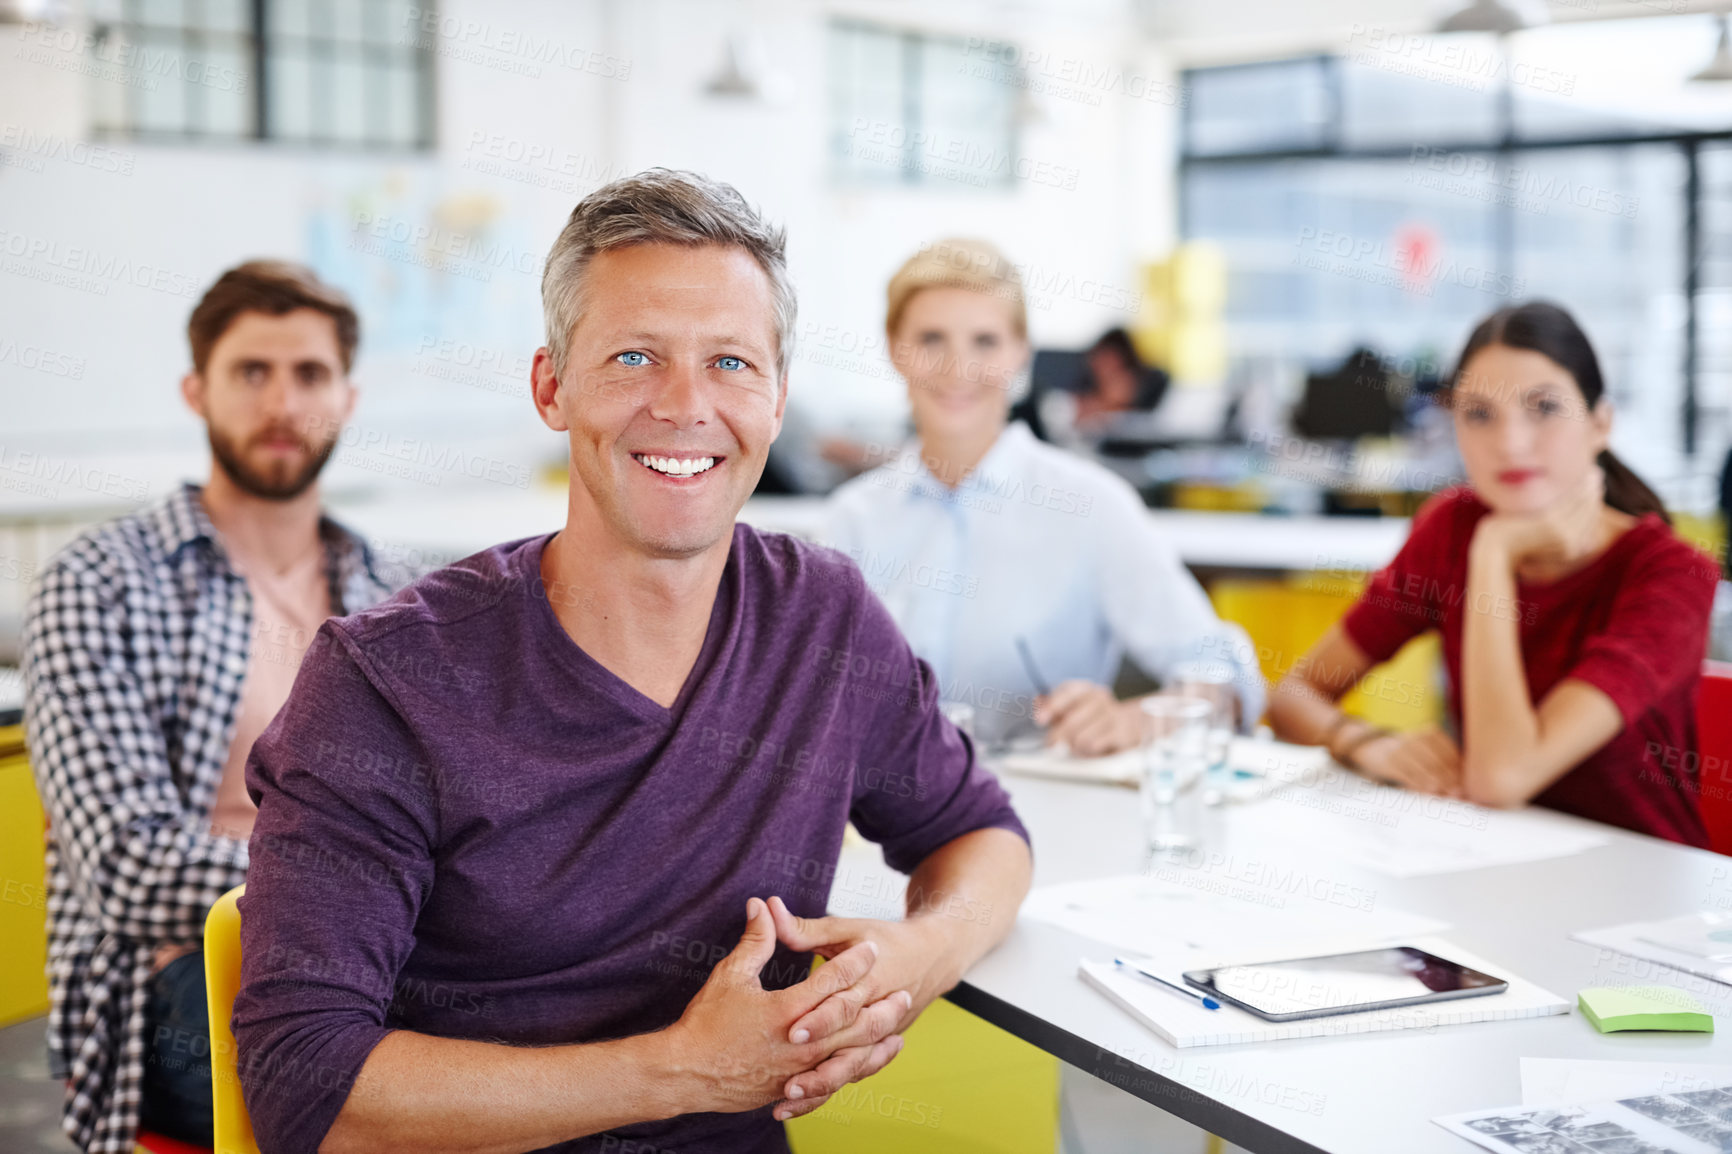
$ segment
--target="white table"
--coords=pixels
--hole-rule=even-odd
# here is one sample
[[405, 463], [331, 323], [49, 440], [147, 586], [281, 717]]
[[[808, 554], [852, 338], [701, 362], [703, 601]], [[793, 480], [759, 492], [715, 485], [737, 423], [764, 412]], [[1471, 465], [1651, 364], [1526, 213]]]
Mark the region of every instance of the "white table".
[[[1111, 959], [1111, 948], [1044, 923], [1022, 919], [1002, 946], [971, 970], [950, 1000], [1080, 1069], [1259, 1154], [1294, 1151], [1366, 1154], [1462, 1153], [1475, 1148], [1429, 1121], [1437, 1115], [1520, 1103], [1519, 1061], [1522, 1056], [1732, 1064], [1732, 1035], [1598, 1033], [1578, 1011], [1563, 1016], [1236, 1046], [1173, 1048], [1076, 977], [1079, 958]], [[1607, 846], [1545, 861], [1403, 880], [1338, 865], [1319, 852], [1316, 865], [1333, 879], [1375, 890], [1377, 903], [1448, 921], [1443, 937], [1571, 1001], [1581, 987], [1627, 983], [1683, 985], [1716, 1015], [1732, 1013], [1732, 990], [1569, 940], [1571, 931], [1732, 905], [1732, 859], [1615, 830]], [[1115, 787], [1003, 777], [1033, 838], [1037, 886], [1140, 871], [1135, 795]], [[1299, 793], [1228, 810], [1207, 849], [1255, 858], [1266, 846], [1254, 831], [1277, 813], [1252, 814], [1255, 807], [1280, 807], [1279, 819], [1303, 824], [1315, 811]], [[832, 893], [832, 908], [848, 911], [847, 895]], [[1548, 819], [1571, 824], [1579, 819], [1547, 813]]]

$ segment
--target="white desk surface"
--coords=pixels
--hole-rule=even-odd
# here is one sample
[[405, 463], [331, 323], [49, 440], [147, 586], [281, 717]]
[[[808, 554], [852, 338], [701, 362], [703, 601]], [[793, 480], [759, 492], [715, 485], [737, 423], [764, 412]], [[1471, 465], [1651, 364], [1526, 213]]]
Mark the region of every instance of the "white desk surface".
[[[1598, 1033], [1581, 1014], [1250, 1045], [1174, 1048], [1076, 977], [1078, 959], [1111, 960], [1113, 949], [1047, 924], [1023, 919], [1002, 946], [972, 969], [950, 1000], [1079, 1068], [1258, 1154], [1299, 1151], [1339, 1154], [1464, 1154], [1475, 1147], [1429, 1121], [1439, 1115], [1521, 1103], [1519, 1066], [1522, 1056], [1732, 1064], [1732, 1034]], [[1571, 1001], [1581, 988], [1602, 985], [1671, 983], [1690, 990], [1713, 1014], [1732, 1014], [1732, 989], [1569, 940], [1571, 931], [1732, 906], [1732, 859], [1609, 829], [1610, 843], [1575, 856], [1400, 881], [1319, 858], [1317, 869], [1332, 879], [1374, 890], [1377, 904], [1447, 920], [1445, 938]], [[1140, 871], [1138, 808], [1127, 789], [1003, 776], [1033, 839], [1036, 886]], [[1287, 822], [1302, 823], [1317, 810], [1278, 795], [1243, 809], [1229, 808], [1205, 851], [1258, 859], [1255, 807], [1280, 807]], [[858, 870], [873, 868], [876, 848], [850, 849], [844, 860]], [[866, 914], [833, 889], [832, 910]], [[1560, 823], [1579, 820], [1541, 810]], [[1287, 904], [1314, 899], [1289, 894]]]
[[[1408, 520], [1399, 518], [1299, 517], [1151, 510], [1150, 517], [1188, 565], [1209, 567], [1299, 571], [1378, 568], [1392, 558], [1407, 534]], [[523, 490], [441, 492], [430, 499], [417, 494], [374, 500], [333, 503], [333, 513], [371, 539], [449, 559], [459, 558], [495, 543], [557, 528], [565, 522], [566, 492], [538, 486]], [[823, 520], [822, 497], [757, 497], [748, 501], [739, 518], [755, 527], [813, 537]]]

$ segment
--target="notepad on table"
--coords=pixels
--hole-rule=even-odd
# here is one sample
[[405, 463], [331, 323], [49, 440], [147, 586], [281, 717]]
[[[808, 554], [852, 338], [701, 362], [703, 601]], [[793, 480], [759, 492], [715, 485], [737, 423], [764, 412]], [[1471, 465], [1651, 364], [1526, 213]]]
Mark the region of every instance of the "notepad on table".
[[[1246, 737], [1234, 737], [1228, 747], [1227, 766], [1236, 778], [1227, 791], [1234, 800], [1246, 800], [1300, 780], [1325, 768], [1331, 762], [1326, 749]], [[1009, 753], [997, 761], [1006, 772], [1071, 781], [1137, 786], [1142, 772], [1144, 753], [1135, 749], [1101, 757], [1078, 757], [1059, 747]]]
[[1255, 1043], [1307, 1037], [1343, 1035], [1566, 1014], [1570, 1002], [1530, 982], [1510, 974], [1441, 938], [1419, 938], [1406, 943], [1506, 980], [1510, 987], [1501, 994], [1285, 1022], [1272, 1022], [1228, 1004], [1215, 1011], [1173, 995], [1108, 962], [1081, 961], [1079, 976], [1169, 1043], [1180, 1048], [1226, 1044]]

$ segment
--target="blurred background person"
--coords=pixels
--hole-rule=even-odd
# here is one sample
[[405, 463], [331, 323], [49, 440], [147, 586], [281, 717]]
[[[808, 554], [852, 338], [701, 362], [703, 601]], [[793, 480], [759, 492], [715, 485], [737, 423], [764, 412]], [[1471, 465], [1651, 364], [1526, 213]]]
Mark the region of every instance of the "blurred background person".
[[1167, 391], [1171, 378], [1163, 369], [1143, 363], [1127, 330], [1116, 326], [1101, 335], [1083, 356], [1083, 371], [1069, 387], [1036, 388], [1032, 382], [1028, 392], [1011, 407], [1011, 419], [1023, 421], [1040, 439], [1075, 448], [1099, 439], [1120, 415], [1132, 412], [1153, 415]]
[[[1270, 707], [1276, 733], [1288, 740], [1326, 745], [1335, 759], [1378, 781], [1494, 806], [1539, 804], [1690, 845], [1708, 844], [1698, 807], [1696, 699], [1719, 566], [1674, 533], [1660, 497], [1608, 449], [1613, 415], [1598, 360], [1586, 335], [1565, 310], [1535, 301], [1491, 314], [1470, 335], [1447, 395], [1469, 484], [1437, 495], [1420, 511], [1401, 553], [1374, 577], [1362, 598], [1279, 684]], [[1441, 631], [1449, 684], [1449, 728], [1395, 733], [1339, 711], [1332, 702], [1412, 637], [1432, 629]]]
[[356, 402], [349, 373], [359, 339], [359, 320], [344, 295], [294, 263], [258, 260], [230, 269], [204, 294], [187, 325], [193, 367], [182, 380], [183, 399], [205, 424], [212, 460], [207, 484], [182, 486], [156, 505], [87, 532], [51, 560], [31, 602], [25, 629], [26, 721], [31, 759], [50, 821], [48, 864], [51, 909], [49, 1054], [55, 1075], [70, 1080], [63, 1127], [82, 1149], [128, 1148], [137, 1126], [187, 1142], [210, 1145], [212, 1097], [208, 1047], [191, 1047], [209, 1036], [201, 942], [206, 913], [223, 893], [246, 879], [249, 834], [257, 814], [242, 772], [252, 746], [286, 700], [302, 658], [323, 620], [380, 602], [412, 577], [322, 512], [318, 479]]
[[924, 247], [905, 262], [887, 285], [885, 326], [891, 359], [906, 386], [916, 434], [896, 459], [843, 485], [832, 497], [821, 538], [853, 557], [922, 658], [934, 667], [945, 699], [972, 705], [978, 734], [989, 742], [1006, 741], [1044, 725], [1047, 740], [1081, 754], [1106, 754], [1138, 743], [1143, 715], [1136, 701], [1117, 701], [1110, 687], [1126, 654], [1147, 674], [1169, 681], [1187, 665], [1203, 661], [1227, 672], [1241, 720], [1253, 725], [1262, 711], [1263, 683], [1244, 631], [1218, 620], [1205, 594], [1152, 525], [1132, 487], [1091, 460], [1039, 442], [1022, 422], [1008, 422], [1009, 393], [1029, 356], [1022, 280], [1006, 256], [985, 240], [945, 239]]

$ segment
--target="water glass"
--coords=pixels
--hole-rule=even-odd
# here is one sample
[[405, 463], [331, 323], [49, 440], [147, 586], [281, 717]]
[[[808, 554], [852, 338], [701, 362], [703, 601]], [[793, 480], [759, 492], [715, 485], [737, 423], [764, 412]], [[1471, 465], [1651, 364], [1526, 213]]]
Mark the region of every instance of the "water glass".
[[1145, 720], [1140, 797], [1146, 852], [1151, 856], [1181, 855], [1197, 847], [1199, 818], [1195, 811], [1193, 790], [1206, 768], [1208, 723], [1214, 706], [1207, 699], [1158, 693], [1140, 701]]
[[1233, 671], [1224, 661], [1197, 661], [1183, 664], [1175, 670], [1169, 686], [1175, 694], [1207, 700], [1211, 707], [1206, 736], [1206, 764], [1202, 789], [1202, 800], [1204, 805], [1219, 805], [1226, 799], [1231, 773], [1228, 767], [1228, 755], [1234, 731], [1234, 707], [1237, 697]]

